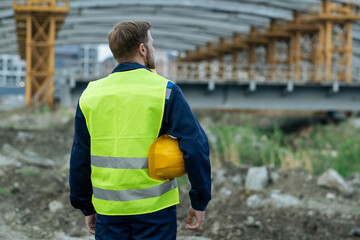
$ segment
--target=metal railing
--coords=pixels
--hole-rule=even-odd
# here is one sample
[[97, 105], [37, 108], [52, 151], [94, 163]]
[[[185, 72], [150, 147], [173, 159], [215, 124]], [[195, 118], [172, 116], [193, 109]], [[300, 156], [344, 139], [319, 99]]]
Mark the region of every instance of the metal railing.
[[198, 62], [177, 63], [176, 71], [169, 72], [169, 76], [165, 76], [180, 82], [212, 80], [224, 82], [248, 82], [252, 81], [266, 83], [282, 83], [291, 81], [301, 83], [308, 83], [312, 82], [323, 83], [341, 82], [350, 84], [355, 83], [360, 83], [360, 67], [354, 67], [350, 69], [341, 66], [333, 67], [330, 72], [326, 70], [325, 66], [303, 65], [298, 66], [285, 64], [270, 65], [270, 64], [263, 65], [259, 64], [246, 64], [235, 66], [235, 67], [230, 64], [224, 66], [222, 71], [220, 70], [218, 62], [215, 61], [210, 63], [206, 62], [196, 63]]
[[[339, 67], [334, 67], [329, 74], [324, 67], [309, 65], [296, 66], [284, 64], [272, 65], [262, 65], [258, 64], [250, 65], [240, 65], [235, 67], [229, 64], [223, 66], [223, 71], [219, 71], [219, 63], [215, 61], [209, 64], [205, 62], [201, 63], [193, 63], [165, 62], [157, 63], [157, 73], [178, 83], [195, 82], [205, 82], [212, 81], [225, 83], [230, 82], [246, 83], [250, 82], [265, 83], [282, 83], [291, 82], [304, 84], [311, 83], [331, 83], [336, 82], [350, 84], [360, 84], [360, 67], [354, 67], [351, 69], [346, 69]], [[69, 66], [55, 70], [55, 79], [61, 79], [68, 82], [72, 85], [78, 81], [90, 81], [99, 79], [109, 74], [112, 70], [114, 66], [101, 66], [99, 65], [94, 68], [93, 74], [84, 74], [84, 69], [80, 66]], [[352, 81], [344, 81], [346, 74], [350, 74]], [[99, 69], [97, 72], [95, 68]]]

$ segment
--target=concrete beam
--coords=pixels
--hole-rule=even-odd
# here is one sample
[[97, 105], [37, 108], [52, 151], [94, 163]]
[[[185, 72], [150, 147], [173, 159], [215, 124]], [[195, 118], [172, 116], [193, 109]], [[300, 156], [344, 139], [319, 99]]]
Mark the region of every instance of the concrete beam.
[[[235, 110], [297, 110], [302, 111], [306, 110], [317, 111], [360, 111], [360, 85], [354, 86], [339, 86], [339, 91], [335, 93], [331, 92], [333, 86], [331, 84], [320, 86], [305, 86], [294, 85], [293, 91], [284, 95], [284, 89], [287, 87], [286, 84], [278, 85], [265, 85], [257, 84], [256, 91], [249, 93], [248, 90], [249, 84], [216, 84], [213, 90], [209, 90], [208, 83], [177, 83], [181, 88], [192, 109], [212, 109]], [[80, 95], [87, 86], [87, 82], [77, 82], [76, 87], [71, 90], [73, 102], [75, 105]]]
[[339, 110], [354, 111], [360, 111], [360, 85], [349, 87], [340, 87], [338, 93], [331, 93], [332, 86], [295, 86], [292, 92], [284, 94], [285, 85], [257, 85], [256, 91], [248, 93], [248, 85], [229, 84], [225, 85], [216, 85], [214, 91], [209, 91], [207, 84], [194, 84], [178, 83], [185, 96], [188, 100], [192, 108], [205, 109], [223, 109], [252, 110], [265, 110], [269, 109], [280, 110], [298, 110], [331, 111]]

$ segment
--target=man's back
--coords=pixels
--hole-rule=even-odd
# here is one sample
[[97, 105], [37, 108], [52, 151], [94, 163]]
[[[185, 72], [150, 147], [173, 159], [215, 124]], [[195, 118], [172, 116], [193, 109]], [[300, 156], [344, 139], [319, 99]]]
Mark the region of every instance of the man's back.
[[[160, 181], [151, 179], [148, 172], [147, 157], [149, 146], [159, 135], [168, 134], [176, 138], [183, 155], [186, 170], [192, 187], [189, 193], [191, 201], [186, 228], [195, 230], [199, 228], [204, 218], [207, 205], [211, 198], [211, 182], [208, 139], [190, 108], [179, 87], [173, 83], [151, 72], [155, 67], [154, 49], [152, 45], [153, 40], [149, 31], [151, 25], [143, 21], [126, 21], [116, 25], [108, 36], [109, 46], [118, 64], [108, 78], [91, 83], [80, 98], [75, 117], [75, 131], [70, 163], [70, 200], [72, 205], [83, 212], [87, 229], [97, 239], [151, 239], [174, 240], [176, 236], [176, 205], [178, 201], [178, 192], [176, 180]], [[191, 222], [195, 217], [196, 223]]]
[[113, 73], [106, 78], [90, 83], [80, 98], [79, 105], [84, 114], [91, 138], [91, 166], [92, 170], [91, 179], [93, 190], [93, 197], [92, 202], [97, 213], [108, 215], [130, 215], [154, 212], [179, 203], [177, 184], [175, 179], [168, 182], [151, 179], [148, 170], [148, 149], [158, 136], [160, 130], [164, 108], [167, 80], [145, 69], [137, 69], [130, 71]]

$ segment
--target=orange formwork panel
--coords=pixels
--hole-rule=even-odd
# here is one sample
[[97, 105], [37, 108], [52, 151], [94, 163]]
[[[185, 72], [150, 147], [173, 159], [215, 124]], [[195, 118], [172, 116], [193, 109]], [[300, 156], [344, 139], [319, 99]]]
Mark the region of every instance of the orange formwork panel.
[[53, 94], [54, 90], [54, 83], [53, 79], [54, 73], [54, 53], [56, 33], [60, 28], [65, 19], [65, 17], [69, 10], [69, 0], [13, 0], [13, 6], [16, 23], [16, 27], [18, 42], [18, 47], [21, 58], [26, 60], [26, 104], [31, 105], [35, 104], [53, 106], [54, 102]]

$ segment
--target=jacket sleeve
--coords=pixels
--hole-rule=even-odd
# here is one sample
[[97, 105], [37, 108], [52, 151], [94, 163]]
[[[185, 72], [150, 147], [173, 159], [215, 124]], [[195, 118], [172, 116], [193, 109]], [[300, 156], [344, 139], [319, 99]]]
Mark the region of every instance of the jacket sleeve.
[[76, 111], [75, 118], [75, 130], [73, 143], [71, 152], [70, 165], [69, 177], [70, 191], [70, 201], [73, 207], [77, 209], [80, 209], [85, 216], [95, 213], [95, 211], [91, 201], [92, 195], [92, 188], [90, 174], [91, 176], [90, 153], [90, 136], [86, 125], [86, 121], [84, 116], [78, 104]]
[[176, 84], [171, 88], [171, 93], [165, 109], [164, 117], [167, 133], [177, 138], [179, 142], [179, 146], [184, 156], [186, 170], [191, 184], [191, 189], [189, 193], [192, 207], [197, 210], [205, 210], [211, 198], [211, 170], [209, 156], [209, 148], [207, 136], [193, 113], [180, 88]]

